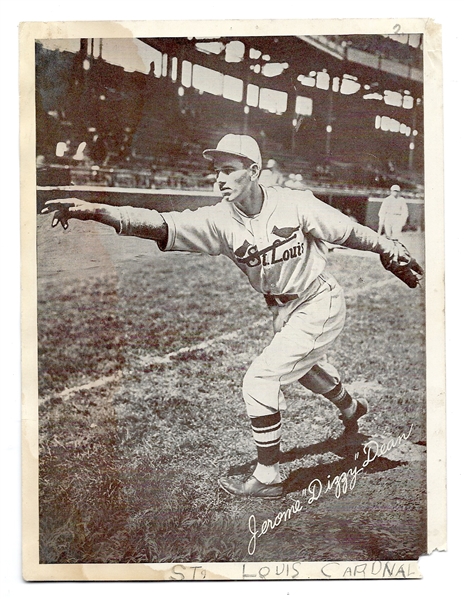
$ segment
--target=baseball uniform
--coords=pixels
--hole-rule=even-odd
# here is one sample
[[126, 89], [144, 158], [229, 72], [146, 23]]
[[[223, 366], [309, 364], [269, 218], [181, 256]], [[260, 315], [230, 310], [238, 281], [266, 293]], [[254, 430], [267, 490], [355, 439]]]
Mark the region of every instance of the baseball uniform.
[[408, 215], [408, 208], [405, 199], [399, 195], [390, 194], [383, 202], [379, 211], [379, 221], [380, 233], [383, 225], [386, 236], [391, 239], [398, 239], [407, 221]]
[[[122, 235], [133, 235], [156, 240], [163, 251], [183, 251], [227, 256], [242, 270], [255, 290], [263, 295], [273, 315], [274, 336], [271, 342], [252, 363], [243, 379], [243, 394], [258, 455], [256, 469], [244, 482], [228, 476], [219, 479], [220, 488], [233, 495], [272, 498], [281, 497], [284, 492], [279, 470], [282, 411], [286, 406], [281, 386], [297, 381], [314, 392], [322, 395], [339, 409], [346, 435], [358, 432], [358, 420], [368, 412], [368, 404], [363, 398], [353, 399], [342, 383], [336, 369], [326, 361], [326, 352], [342, 330], [345, 322], [345, 303], [342, 290], [334, 278], [325, 273], [327, 258], [326, 242], [379, 253], [385, 266], [403, 280], [409, 257], [404, 247], [359, 224], [316, 198], [311, 192], [259, 185], [258, 178], [262, 162], [257, 140], [245, 135], [226, 134], [215, 148], [203, 151], [204, 157], [213, 161], [217, 186], [224, 199], [214, 206], [179, 212], [158, 213], [154, 210], [95, 206], [77, 201], [50, 200], [44, 211], [55, 211], [52, 227], [60, 223], [67, 229], [69, 217], [93, 219], [113, 227]], [[418, 282], [407, 268], [410, 287]]]
[[[164, 251], [184, 251], [227, 256], [240, 268], [256, 291], [262, 293], [273, 314], [275, 336], [268, 347], [253, 361], [243, 380], [243, 394], [249, 417], [254, 418], [275, 413], [286, 408], [281, 386], [303, 379], [303, 384], [317, 393], [323, 393], [334, 388], [340, 380], [337, 370], [324, 359], [327, 350], [343, 329], [345, 318], [345, 303], [342, 289], [334, 278], [324, 272], [327, 260], [326, 242], [380, 252], [382, 245], [380, 236], [366, 227], [357, 224], [337, 210], [319, 200], [309, 191], [297, 191], [278, 187], [262, 188], [264, 200], [260, 213], [252, 217], [244, 215], [235, 204], [223, 201], [215, 205], [181, 212], [162, 213], [168, 227], [168, 238]], [[121, 209], [121, 223], [120, 234], [129, 235], [142, 224], [148, 231], [150, 226], [150, 210], [141, 211], [126, 207]]]

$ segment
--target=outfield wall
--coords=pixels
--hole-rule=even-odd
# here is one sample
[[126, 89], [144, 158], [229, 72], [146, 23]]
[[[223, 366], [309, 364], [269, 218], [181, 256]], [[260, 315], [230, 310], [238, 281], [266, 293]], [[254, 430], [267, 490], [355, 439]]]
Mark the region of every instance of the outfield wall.
[[[159, 189], [141, 189], [114, 187], [80, 186], [44, 187], [37, 187], [37, 208], [39, 213], [45, 202], [50, 199], [75, 197], [89, 202], [102, 203], [119, 206], [128, 205], [154, 209], [167, 212], [183, 210], [189, 208], [194, 209], [201, 206], [212, 205], [220, 201], [220, 196], [213, 191], [199, 191]], [[350, 213], [360, 222], [376, 230], [378, 226], [378, 213], [382, 202], [388, 191], [381, 197], [370, 196], [362, 191], [351, 191], [344, 189], [319, 189], [313, 188], [315, 195], [324, 201], [345, 212], [350, 208]], [[415, 229], [424, 230], [424, 200], [406, 197], [409, 211], [408, 225]]]
[[51, 199], [75, 197], [89, 202], [104, 203], [117, 206], [130, 205], [139, 207], [155, 209], [159, 211], [172, 211], [183, 210], [187, 208], [195, 209], [201, 206], [216, 204], [221, 199], [219, 195], [212, 191], [166, 190], [124, 188], [120, 187], [76, 186], [63, 186], [61, 187], [37, 187], [37, 207], [39, 213], [46, 201]]

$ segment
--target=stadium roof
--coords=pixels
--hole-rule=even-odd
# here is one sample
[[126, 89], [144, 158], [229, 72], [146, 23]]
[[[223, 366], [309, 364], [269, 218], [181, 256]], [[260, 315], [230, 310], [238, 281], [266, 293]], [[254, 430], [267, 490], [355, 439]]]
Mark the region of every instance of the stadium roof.
[[404, 39], [393, 39], [389, 36], [370, 35], [344, 36], [298, 36], [303, 40], [324, 52], [329, 54], [341, 61], [350, 62], [350, 69], [365, 67], [404, 79], [410, 80], [421, 83], [423, 82], [421, 36], [404, 34], [393, 37]]
[[[241, 78], [254, 83], [259, 78], [262, 84], [262, 75], [256, 75], [261, 71], [252, 69], [258, 65], [263, 66], [265, 62], [286, 64], [280, 76], [272, 76], [272, 88], [284, 90], [290, 85], [297, 85], [298, 77], [313, 71], [326, 71], [333, 77], [342, 77], [348, 75], [356, 78], [359, 83], [380, 89], [398, 91], [407, 90], [415, 96], [420, 97], [423, 93], [422, 52], [420, 36], [395, 36], [402, 41], [383, 35], [353, 36], [271, 36], [212, 38], [142, 38], [143, 42], [159, 50], [186, 60], [191, 60], [208, 68], [221, 70], [225, 74]], [[227, 60], [226, 49], [231, 42], [240, 42], [247, 50], [241, 59]], [[252, 59], [250, 49], [254, 52]]]

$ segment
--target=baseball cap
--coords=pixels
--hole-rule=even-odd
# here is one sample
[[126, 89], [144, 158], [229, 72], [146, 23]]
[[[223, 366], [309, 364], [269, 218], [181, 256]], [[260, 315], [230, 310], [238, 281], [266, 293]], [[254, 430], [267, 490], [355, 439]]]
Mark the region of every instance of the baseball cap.
[[392, 185], [390, 189], [392, 191], [399, 191], [401, 190], [400, 186], [395, 184], [396, 185]]
[[204, 150], [203, 155], [207, 160], [214, 160], [215, 157], [221, 155], [230, 155], [242, 158], [246, 158], [257, 164], [261, 170], [262, 166], [262, 161], [260, 149], [255, 139], [247, 135], [227, 134], [219, 141], [215, 149], [208, 149]]

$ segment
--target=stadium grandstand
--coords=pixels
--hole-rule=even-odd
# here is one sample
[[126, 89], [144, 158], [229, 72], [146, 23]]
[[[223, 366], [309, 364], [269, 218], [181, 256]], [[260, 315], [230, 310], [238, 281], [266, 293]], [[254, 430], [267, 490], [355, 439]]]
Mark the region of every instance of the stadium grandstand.
[[286, 185], [311, 189], [320, 197], [360, 221], [374, 227], [379, 202], [393, 183], [399, 184], [410, 206], [410, 227], [422, 227], [424, 191], [422, 38], [417, 34], [387, 35], [245, 37], [41, 40], [36, 43], [37, 176], [39, 203], [53, 195], [51, 189], [81, 191], [89, 188], [107, 201], [118, 201], [122, 191], [133, 194], [134, 202], [165, 209], [162, 200], [181, 196], [198, 197], [199, 205], [217, 200], [210, 164], [202, 158], [202, 149], [215, 146], [222, 135], [229, 132], [246, 133], [255, 137], [261, 145], [264, 163], [271, 158], [278, 163]]

